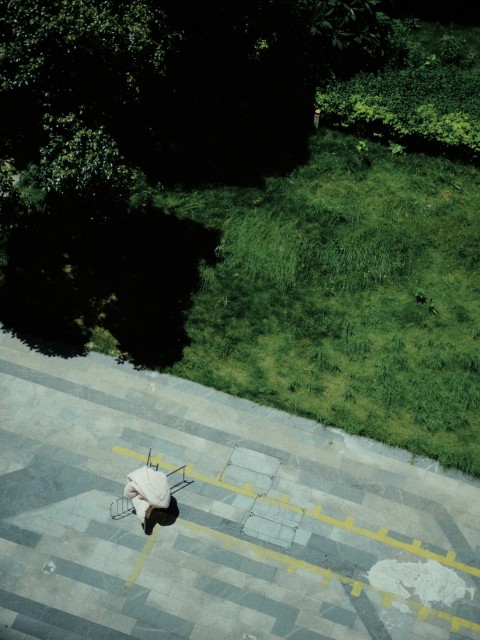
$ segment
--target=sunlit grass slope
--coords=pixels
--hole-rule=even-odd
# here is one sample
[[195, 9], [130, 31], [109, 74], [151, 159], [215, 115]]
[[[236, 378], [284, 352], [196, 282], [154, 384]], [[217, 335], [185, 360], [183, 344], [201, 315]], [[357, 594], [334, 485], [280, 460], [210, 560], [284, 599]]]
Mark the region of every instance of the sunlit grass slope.
[[268, 179], [264, 188], [246, 189], [218, 188], [191, 193], [173, 192], [159, 196], [159, 202], [177, 216], [191, 218], [222, 230], [218, 265], [203, 268], [202, 287], [186, 320], [191, 345], [185, 349], [183, 359], [170, 370], [175, 374], [362, 435], [410, 449], [413, 455], [428, 454], [449, 465], [480, 475], [480, 224], [480, 177], [478, 169], [438, 158], [395, 152], [390, 148], [337, 133], [322, 130], [312, 140], [312, 160], [289, 177]]

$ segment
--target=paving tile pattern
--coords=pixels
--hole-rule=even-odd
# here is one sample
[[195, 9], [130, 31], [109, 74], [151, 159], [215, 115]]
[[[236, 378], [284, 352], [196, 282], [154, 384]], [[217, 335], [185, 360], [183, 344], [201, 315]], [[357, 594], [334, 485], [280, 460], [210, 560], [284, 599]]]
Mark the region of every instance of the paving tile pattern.
[[[69, 358], [41, 355], [4, 331], [0, 339], [0, 638], [83, 639], [159, 638], [201, 640], [271, 640], [282, 637], [291, 640], [462, 640], [480, 637], [480, 482], [456, 472], [443, 470], [436, 462], [423, 458], [413, 463], [408, 453], [359, 438], [177, 378], [131, 367], [98, 354]], [[179, 514], [156, 525], [151, 536], [145, 536], [135, 515], [112, 521], [108, 506], [122, 492], [128, 472], [144, 463], [149, 449], [165, 472], [186, 465], [189, 484], [181, 483], [175, 495]], [[420, 584], [398, 584], [394, 567], [413, 566], [421, 578], [427, 565], [446, 570], [458, 588], [453, 597]], [[386, 565], [380, 584], [370, 582], [375, 568]]]

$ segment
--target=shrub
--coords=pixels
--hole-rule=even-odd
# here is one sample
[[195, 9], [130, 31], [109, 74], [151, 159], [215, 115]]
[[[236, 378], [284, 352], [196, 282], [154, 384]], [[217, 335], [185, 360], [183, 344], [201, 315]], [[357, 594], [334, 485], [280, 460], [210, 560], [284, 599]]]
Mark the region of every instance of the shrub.
[[466, 42], [453, 34], [445, 34], [441, 40], [439, 57], [442, 63], [447, 64], [465, 67], [467, 68], [473, 64], [473, 57], [466, 47]]
[[382, 136], [413, 142], [417, 139], [435, 143], [467, 153], [474, 158], [480, 157], [480, 120], [477, 115], [480, 111], [480, 73], [461, 74], [461, 77], [450, 77], [444, 70], [438, 71], [424, 69], [420, 72], [415, 70], [389, 71], [378, 77], [364, 74], [351, 81], [334, 85], [326, 92], [317, 92], [317, 103], [325, 119], [334, 125], [352, 129], [360, 133], [377, 133]]
[[45, 120], [45, 128], [49, 136], [48, 144], [40, 150], [39, 179], [43, 188], [62, 197], [83, 199], [89, 202], [99, 199], [103, 201], [126, 203], [130, 197], [134, 183], [134, 173], [126, 164], [115, 142], [102, 127], [91, 129], [73, 114], [62, 117], [47, 116]]

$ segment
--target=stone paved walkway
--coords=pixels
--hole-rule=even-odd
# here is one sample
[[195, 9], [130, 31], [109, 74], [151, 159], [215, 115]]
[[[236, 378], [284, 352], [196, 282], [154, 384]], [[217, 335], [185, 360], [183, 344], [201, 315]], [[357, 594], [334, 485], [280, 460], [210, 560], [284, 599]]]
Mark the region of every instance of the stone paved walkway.
[[[281, 638], [292, 640], [457, 640], [480, 637], [480, 482], [457, 473], [447, 473], [429, 459], [414, 459], [408, 454], [173, 377], [139, 370], [98, 354], [69, 358], [41, 355], [8, 334], [0, 332], [0, 640], [35, 638], [46, 640], [112, 639], [269, 640]], [[181, 471], [170, 476], [179, 510], [178, 518], [156, 525], [151, 536], [145, 536], [135, 515], [112, 520], [109, 505], [122, 493], [128, 472], [145, 463], [150, 447], [154, 461], [167, 474], [186, 464], [185, 482]]]

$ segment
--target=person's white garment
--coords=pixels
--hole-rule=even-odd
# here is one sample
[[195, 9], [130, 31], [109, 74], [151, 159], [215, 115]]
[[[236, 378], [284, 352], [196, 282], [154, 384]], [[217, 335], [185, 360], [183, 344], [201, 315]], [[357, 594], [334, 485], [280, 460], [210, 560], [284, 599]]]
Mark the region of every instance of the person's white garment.
[[137, 516], [143, 524], [153, 508], [168, 508], [171, 498], [171, 492], [167, 477], [162, 471], [156, 471], [151, 467], [145, 466], [130, 473], [127, 477], [128, 482], [123, 493], [126, 497], [131, 499], [137, 515]]

